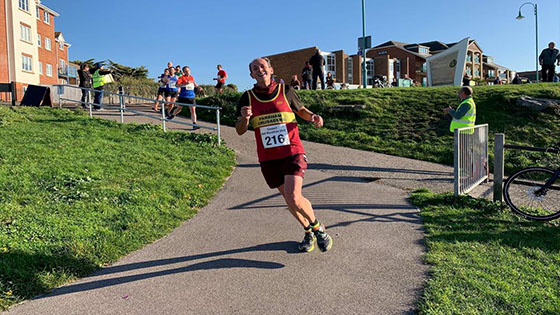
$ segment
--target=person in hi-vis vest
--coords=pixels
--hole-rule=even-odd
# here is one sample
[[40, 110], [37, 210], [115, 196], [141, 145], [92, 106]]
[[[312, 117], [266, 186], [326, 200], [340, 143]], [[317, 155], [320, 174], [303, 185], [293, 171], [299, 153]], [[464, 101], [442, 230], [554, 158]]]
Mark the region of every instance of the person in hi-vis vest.
[[92, 87], [96, 90], [94, 96], [94, 109], [98, 110], [102, 108], [101, 106], [105, 81], [103, 75], [109, 74], [112, 72], [109, 70], [105, 70], [103, 64], [98, 64], [92, 75]]
[[[476, 116], [476, 106], [472, 96], [473, 92], [472, 88], [468, 86], [462, 86], [458, 93], [458, 97], [460, 98], [461, 102], [456, 110], [450, 107], [445, 108], [444, 112], [452, 116], [452, 120], [450, 126], [450, 132], [454, 132], [454, 130], [458, 128], [471, 127], [475, 126]], [[466, 131], [465, 133], [471, 134], [475, 133], [473, 129]]]

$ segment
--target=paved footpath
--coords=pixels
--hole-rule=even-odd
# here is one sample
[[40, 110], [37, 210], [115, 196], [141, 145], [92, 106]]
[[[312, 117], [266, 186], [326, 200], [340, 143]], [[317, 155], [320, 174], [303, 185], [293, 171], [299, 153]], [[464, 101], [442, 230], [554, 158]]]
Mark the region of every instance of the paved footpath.
[[[320, 220], [325, 223], [334, 240], [333, 249], [327, 252], [298, 253], [297, 246], [303, 235], [303, 230], [291, 216], [279, 195], [266, 186], [257, 163], [254, 138], [251, 132], [239, 138], [232, 127], [222, 127], [222, 135], [228, 146], [235, 150], [238, 164], [233, 174], [211, 202], [192, 219], [179, 227], [167, 236], [127, 256], [92, 275], [12, 308], [7, 314], [303, 314], [406, 314], [414, 312], [416, 301], [427, 278], [427, 267], [422, 260], [424, 252], [422, 223], [417, 209], [407, 201], [409, 190], [424, 187], [437, 191], [449, 191], [451, 187], [451, 168], [441, 165], [333, 146], [304, 142], [310, 162], [304, 183], [304, 194], [312, 203]], [[127, 114], [125, 122], [158, 122], [145, 117]], [[119, 119], [118, 112], [104, 111], [95, 115], [109, 119]], [[191, 129], [187, 126], [169, 123], [171, 129]]]

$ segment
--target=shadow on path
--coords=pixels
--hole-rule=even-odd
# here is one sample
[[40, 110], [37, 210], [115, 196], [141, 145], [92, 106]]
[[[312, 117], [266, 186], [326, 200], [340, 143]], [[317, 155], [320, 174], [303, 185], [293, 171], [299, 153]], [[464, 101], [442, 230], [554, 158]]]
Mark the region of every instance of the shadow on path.
[[[38, 297], [38, 299], [96, 289], [157, 277], [200, 270], [206, 270], [232, 268], [278, 269], [283, 268], [283, 264], [272, 262], [261, 261], [233, 258], [221, 258], [177, 268], [139, 274], [92, 281], [84, 283], [79, 283], [58, 288], [51, 293]], [[187, 256], [156, 260], [113, 266], [102, 269], [91, 276], [94, 277], [140, 269], [180, 263], [195, 260], [239, 253], [262, 251], [284, 251], [290, 254], [299, 252], [297, 248], [298, 242], [287, 241], [258, 245], [244, 248]]]

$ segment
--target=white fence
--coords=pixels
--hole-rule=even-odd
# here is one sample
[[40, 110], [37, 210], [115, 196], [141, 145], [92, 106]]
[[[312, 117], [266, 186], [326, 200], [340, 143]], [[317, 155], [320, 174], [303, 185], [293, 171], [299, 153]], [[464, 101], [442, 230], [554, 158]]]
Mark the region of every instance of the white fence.
[[483, 182], [488, 180], [489, 171], [488, 154], [488, 124], [471, 127], [459, 128], [454, 130], [454, 191], [455, 195], [466, 194]]
[[[153, 115], [133, 109], [127, 108], [127, 100], [129, 103], [133, 100], [147, 102], [152, 104], [158, 101], [158, 100], [124, 94], [121, 87], [120, 90], [122, 92], [116, 93], [102, 91], [103, 95], [107, 95], [112, 97], [116, 97], [119, 101], [118, 106], [105, 105], [94, 104], [98, 107], [117, 110], [120, 112], [120, 122], [124, 123], [124, 112], [131, 112], [137, 115], [153, 118], [161, 121], [163, 130], [167, 132], [166, 122], [170, 121], [166, 117], [164, 104], [173, 104], [181, 106], [195, 107], [210, 109], [216, 111], [216, 127], [209, 127], [201, 125], [197, 125], [177, 120], [174, 120], [173, 123], [191, 126], [211, 130], [217, 132], [217, 144], [221, 145], [220, 122], [220, 107], [203, 105], [197, 105], [174, 102], [168, 102], [163, 100], [159, 100], [161, 104], [161, 115]], [[96, 90], [89, 88], [85, 88], [72, 85], [66, 85], [62, 84], [53, 86], [56, 90], [57, 98], [60, 108], [63, 101], [81, 104], [88, 108], [90, 117], [93, 117], [92, 98]], [[82, 90], [89, 92], [86, 98], [86, 102], [81, 101]]]

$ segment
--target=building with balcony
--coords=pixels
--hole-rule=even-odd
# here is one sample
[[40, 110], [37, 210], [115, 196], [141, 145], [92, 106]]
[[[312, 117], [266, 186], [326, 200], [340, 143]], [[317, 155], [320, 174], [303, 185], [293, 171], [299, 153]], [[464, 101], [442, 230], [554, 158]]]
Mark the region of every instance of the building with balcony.
[[55, 19], [59, 14], [46, 6], [39, 0], [0, 0], [0, 82], [8, 82], [15, 81], [18, 99], [20, 101], [28, 85], [50, 85], [60, 83], [76, 83], [76, 76], [73, 71], [69, 69], [68, 56], [68, 51], [70, 44], [66, 42], [60, 32], [55, 32]]

